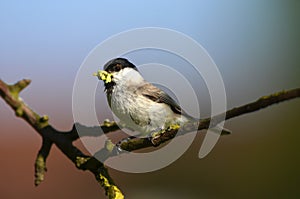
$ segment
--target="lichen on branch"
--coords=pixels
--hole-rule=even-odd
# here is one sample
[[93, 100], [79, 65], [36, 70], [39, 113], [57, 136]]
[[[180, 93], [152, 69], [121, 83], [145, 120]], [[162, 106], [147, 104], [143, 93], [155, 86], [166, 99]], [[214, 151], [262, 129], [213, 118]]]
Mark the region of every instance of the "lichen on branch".
[[[101, 136], [100, 132], [107, 133], [120, 130], [119, 126], [113, 121], [104, 121], [103, 125], [90, 127], [75, 123], [70, 131], [64, 132], [59, 131], [50, 125], [48, 116], [41, 116], [28, 107], [19, 96], [20, 92], [29, 85], [31, 81], [27, 79], [22, 80], [12, 85], [8, 85], [0, 79], [0, 95], [4, 100], [15, 112], [16, 116], [23, 118], [28, 123], [41, 135], [43, 140], [41, 148], [38, 153], [35, 163], [35, 185], [39, 185], [44, 180], [44, 176], [46, 171], [46, 160], [50, 152], [52, 144], [55, 144], [74, 164], [78, 169], [87, 170], [93, 173], [97, 181], [105, 191], [109, 199], [123, 199], [124, 195], [114, 182], [110, 176], [107, 169], [103, 163], [107, 159], [112, 156], [119, 155], [116, 151], [116, 147], [111, 141], [107, 140], [105, 147], [98, 151], [95, 155], [100, 156], [102, 163], [94, 157], [83, 154], [78, 148], [73, 145], [73, 141], [77, 140], [79, 136], [77, 132], [80, 131], [80, 136]], [[152, 139], [144, 138], [139, 138], [129, 139], [121, 143], [119, 146], [123, 151], [133, 151], [139, 149], [150, 147], [154, 147], [159, 145], [174, 138], [179, 129], [184, 133], [186, 133], [197, 130], [207, 129], [221, 122], [235, 117], [262, 109], [274, 104], [295, 98], [300, 97], [300, 88], [278, 92], [270, 95], [264, 96], [253, 102], [242, 106], [236, 107], [221, 114], [208, 118], [204, 118], [197, 122], [190, 122], [181, 127], [175, 128], [169, 128], [164, 130], [157, 136]]]
[[[52, 127], [48, 122], [48, 116], [41, 116], [28, 107], [19, 96], [20, 92], [29, 85], [31, 81], [26, 79], [20, 81], [12, 85], [8, 85], [0, 79], [0, 95], [4, 100], [15, 112], [16, 116], [21, 117], [35, 129], [37, 133], [41, 135], [43, 140], [41, 148], [38, 153], [35, 163], [35, 185], [38, 186], [44, 179], [45, 172], [47, 171], [46, 166], [46, 160], [50, 152], [52, 144], [54, 144], [76, 165], [78, 169], [91, 171], [94, 175], [100, 185], [104, 188], [105, 192], [109, 199], [120, 199], [125, 198], [123, 194], [110, 177], [107, 170], [103, 164], [94, 158], [83, 154], [78, 148], [73, 145], [74, 140], [78, 139], [78, 135], [75, 126], [68, 132], [61, 132]], [[105, 124], [104, 128], [118, 129], [114, 123], [109, 124], [111, 125]], [[84, 131], [91, 135], [91, 130], [95, 130], [97, 128], [90, 128]], [[84, 128], [84, 126], [80, 125], [78, 127]]]

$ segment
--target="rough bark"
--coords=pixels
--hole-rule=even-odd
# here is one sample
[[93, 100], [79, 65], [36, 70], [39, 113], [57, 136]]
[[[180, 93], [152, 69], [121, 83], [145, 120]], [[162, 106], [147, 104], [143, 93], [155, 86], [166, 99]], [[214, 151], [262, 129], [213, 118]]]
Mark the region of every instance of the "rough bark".
[[[108, 141], [105, 147], [96, 154], [101, 156], [102, 163], [94, 157], [83, 154], [78, 148], [73, 145], [73, 141], [77, 140], [79, 136], [77, 132], [80, 130], [80, 136], [99, 136], [103, 133], [109, 133], [120, 129], [115, 122], [106, 121], [101, 125], [93, 127], [87, 127], [77, 123], [73, 125], [72, 129], [67, 132], [62, 132], [52, 127], [48, 122], [49, 119], [47, 115], [41, 116], [28, 107], [19, 96], [19, 93], [30, 84], [31, 80], [25, 79], [12, 85], [8, 85], [0, 79], [0, 95], [5, 101], [15, 112], [16, 116], [23, 118], [30, 125], [35, 129], [38, 134], [42, 136], [42, 145], [38, 153], [35, 164], [35, 185], [39, 185], [44, 179], [44, 175], [46, 171], [46, 159], [50, 152], [52, 144], [55, 144], [75, 165], [78, 169], [87, 170], [93, 173], [96, 179], [104, 189], [109, 199], [120, 199], [125, 198], [123, 194], [110, 177], [107, 169], [102, 162], [108, 158], [112, 156], [119, 155], [115, 145]], [[300, 88], [291, 90], [278, 92], [267, 96], [262, 97], [251, 103], [238, 107], [234, 108], [214, 117], [202, 119], [198, 122], [191, 122], [179, 128], [185, 133], [197, 130], [206, 129], [223, 121], [248, 113], [253, 112], [277, 103], [300, 97]], [[150, 147], [157, 146], [175, 137], [176, 133], [178, 132], [178, 128], [169, 128], [162, 131], [159, 135], [152, 139], [146, 138], [134, 138], [123, 141], [119, 146], [122, 150], [130, 151]]]

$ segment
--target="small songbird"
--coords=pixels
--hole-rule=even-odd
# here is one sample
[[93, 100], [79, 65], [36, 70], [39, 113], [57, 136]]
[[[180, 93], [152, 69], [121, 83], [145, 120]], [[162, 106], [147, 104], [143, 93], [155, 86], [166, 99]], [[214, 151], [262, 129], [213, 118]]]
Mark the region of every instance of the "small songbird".
[[103, 79], [108, 103], [113, 112], [127, 128], [137, 131], [143, 136], [168, 128], [171, 125], [181, 125], [187, 122], [195, 119], [184, 112], [178, 104], [166, 93], [143, 78], [136, 66], [124, 58], [116, 58], [106, 63], [103, 67], [104, 71], [100, 70], [93, 75], [97, 76], [101, 81]]
[[194, 118], [183, 111], [179, 105], [166, 93], [143, 78], [136, 66], [124, 58], [117, 58], [111, 60], [104, 65], [103, 70], [100, 70], [96, 73], [94, 75], [104, 82], [105, 89], [109, 106], [113, 112], [127, 128], [140, 132], [140, 136], [145, 136], [165, 129], [173, 125], [178, 125], [180, 126], [189, 121], [200, 121]]

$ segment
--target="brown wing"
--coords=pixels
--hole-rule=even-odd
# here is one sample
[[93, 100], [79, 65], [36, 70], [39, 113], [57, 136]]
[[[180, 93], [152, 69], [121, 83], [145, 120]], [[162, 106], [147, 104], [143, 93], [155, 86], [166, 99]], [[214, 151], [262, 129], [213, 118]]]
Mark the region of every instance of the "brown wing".
[[179, 105], [166, 93], [152, 84], [148, 83], [146, 83], [138, 88], [137, 91], [138, 92], [144, 96], [158, 103], [164, 103], [170, 106], [170, 107], [175, 113], [179, 114], [188, 115], [184, 113]]

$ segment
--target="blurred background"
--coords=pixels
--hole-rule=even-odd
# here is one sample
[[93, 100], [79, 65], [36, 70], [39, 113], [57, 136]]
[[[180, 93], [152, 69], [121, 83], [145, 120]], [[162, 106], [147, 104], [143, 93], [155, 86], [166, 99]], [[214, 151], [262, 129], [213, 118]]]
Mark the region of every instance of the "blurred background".
[[[21, 96], [30, 107], [40, 114], [49, 114], [51, 124], [61, 130], [69, 130], [73, 124], [72, 109], [72, 90], [77, 71], [86, 56], [96, 45], [113, 35], [129, 29], [152, 26], [174, 29], [189, 36], [201, 44], [208, 52], [219, 68], [223, 78], [227, 95], [228, 109], [250, 102], [261, 96], [285, 89], [300, 87], [300, 27], [300, 2], [296, 0], [208, 1], [133, 1], [47, 1], [12, 1], [0, 1], [0, 78], [6, 82], [13, 83], [23, 78], [32, 79], [32, 84], [22, 92]], [[296, 99], [227, 121], [225, 126], [233, 131], [232, 135], [221, 137], [212, 152], [203, 159], [198, 159], [199, 144], [203, 140], [204, 132], [199, 134], [190, 149], [179, 159], [167, 167], [158, 171], [142, 174], [128, 174], [110, 169], [112, 177], [128, 198], [237, 198], [300, 198], [300, 169], [300, 128], [297, 123], [300, 117], [300, 100]], [[10, 199], [23, 198], [82, 198], [87, 196], [91, 199], [105, 198], [103, 191], [89, 172], [80, 171], [54, 146], [47, 161], [48, 170], [45, 181], [38, 187], [34, 187], [34, 160], [41, 144], [41, 138], [27, 123], [16, 117], [10, 108], [0, 99], [0, 161], [0, 198]], [[149, 57], [146, 52], [129, 56], [133, 62], [139, 63], [146, 62]], [[101, 99], [98, 106], [106, 106], [106, 99]], [[200, 87], [198, 95], [201, 96], [201, 89], [205, 94], [205, 88]], [[99, 91], [104, 88], [99, 83]], [[211, 102], [203, 100], [203, 104]], [[82, 145], [78, 140], [77, 145]]]

